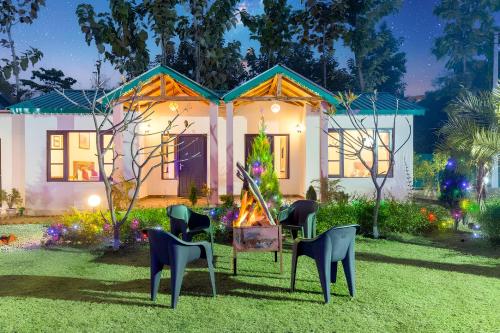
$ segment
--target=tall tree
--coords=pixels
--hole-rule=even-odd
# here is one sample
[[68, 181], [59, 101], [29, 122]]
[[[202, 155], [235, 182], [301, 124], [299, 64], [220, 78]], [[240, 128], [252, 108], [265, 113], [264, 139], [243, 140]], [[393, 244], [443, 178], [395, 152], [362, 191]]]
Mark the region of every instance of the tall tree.
[[287, 4], [287, 0], [263, 0], [264, 13], [260, 15], [250, 15], [245, 9], [240, 12], [242, 22], [251, 31], [250, 38], [259, 41], [260, 45], [260, 52], [266, 60], [266, 70], [274, 65], [289, 52], [293, 38], [297, 31], [291, 6]]
[[154, 35], [156, 45], [160, 46], [161, 50], [159, 61], [162, 65], [170, 65], [169, 60], [171, 60], [173, 42], [172, 41], [176, 34], [175, 30], [178, 19], [177, 11], [175, 7], [182, 2], [179, 0], [144, 0], [142, 4], [140, 5], [139, 10], [145, 18]]
[[446, 59], [446, 68], [454, 74], [454, 80], [458, 79], [461, 84], [468, 88], [472, 88], [472, 83], [474, 79], [477, 62], [483, 62], [486, 60], [480, 58], [491, 54], [491, 42], [493, 37], [494, 23], [493, 13], [500, 8], [500, 4], [495, 0], [478, 0], [474, 1], [466, 0], [442, 0], [434, 9], [434, 14], [445, 22], [444, 30], [442, 36], [436, 38], [432, 51], [438, 60]]
[[215, 0], [209, 4], [204, 0], [191, 0], [189, 3], [190, 15], [180, 17], [176, 30], [180, 40], [176, 60], [177, 68], [182, 68], [184, 73], [190, 76], [196, 81], [214, 89], [227, 89], [239, 83], [244, 75], [244, 69], [241, 63], [240, 43], [235, 41], [226, 42], [224, 36], [227, 31], [236, 25], [237, 21], [236, 10], [237, 0]]
[[79, 4], [76, 10], [76, 13], [81, 30], [84, 34], [86, 43], [89, 45], [94, 42], [100, 54], [104, 54], [104, 58], [114, 65], [116, 69], [122, 73], [126, 73], [128, 77], [134, 77], [144, 72], [149, 65], [150, 60], [147, 45], [148, 34], [147, 30], [147, 26], [143, 23], [140, 9], [142, 8], [136, 4], [135, 0], [109, 0], [109, 12], [96, 13], [92, 4]]
[[344, 34], [344, 41], [350, 48], [354, 54], [351, 67], [355, 70], [358, 88], [364, 92], [368, 87], [372, 85], [371, 82], [367, 82], [367, 76], [370, 72], [364, 66], [369, 55], [378, 45], [376, 28], [383, 17], [394, 13], [401, 7], [401, 0], [345, 0], [347, 7], [345, 15], [348, 24], [348, 28]]
[[0, 74], [3, 78], [7, 82], [13, 74], [15, 80], [13, 92], [14, 93], [13, 100], [20, 101], [22, 97], [22, 92], [20, 78], [21, 71], [26, 71], [30, 63], [33, 65], [39, 61], [43, 56], [42, 52], [36, 48], [30, 47], [25, 51], [18, 53], [12, 32], [12, 28], [18, 24], [32, 24], [34, 20], [38, 17], [38, 13], [41, 7], [45, 5], [45, 0], [26, 0], [20, 1], [4, 0], [0, 2], [0, 33], [7, 37], [0, 39], [0, 46], [4, 47], [10, 50], [10, 59], [6, 58], [1, 59], [4, 65], [0, 67]]
[[[375, 35], [372, 48], [366, 54], [361, 64], [365, 74], [363, 74], [365, 83], [365, 89], [369, 91], [376, 90], [393, 93], [402, 96], [404, 95], [405, 85], [403, 79], [406, 72], [406, 54], [400, 50], [403, 39], [397, 39], [392, 33], [385, 22], [383, 22]], [[355, 65], [351, 60], [350, 65], [355, 69]]]
[[302, 23], [303, 29], [303, 41], [315, 47], [321, 55], [322, 71], [322, 85], [326, 88], [327, 82], [327, 75], [329, 62], [332, 58], [334, 54], [334, 44], [345, 32], [345, 11], [347, 7], [344, 1], [307, 0], [305, 3], [305, 9], [297, 15], [298, 20]]
[[33, 90], [38, 92], [45, 93], [58, 89], [59, 90], [69, 89], [77, 82], [74, 78], [70, 77], [66, 77], [63, 71], [54, 68], [46, 69], [42, 67], [40, 70], [32, 70], [31, 80], [22, 79], [21, 81], [23, 85], [28, 87]]

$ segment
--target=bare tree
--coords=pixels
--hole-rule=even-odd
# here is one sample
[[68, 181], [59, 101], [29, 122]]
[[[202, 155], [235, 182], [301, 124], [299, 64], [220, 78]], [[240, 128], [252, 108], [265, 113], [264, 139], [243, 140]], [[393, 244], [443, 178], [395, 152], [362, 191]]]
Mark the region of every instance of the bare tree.
[[[106, 199], [110, 217], [110, 222], [113, 228], [113, 249], [117, 250], [120, 246], [120, 228], [127, 220], [131, 211], [139, 197], [141, 187], [155, 169], [162, 165], [162, 158], [166, 157], [162, 147], [166, 145], [174, 145], [176, 151], [183, 150], [186, 146], [176, 138], [185, 132], [192, 124], [185, 121], [177, 131], [180, 114], [178, 107], [172, 108], [174, 113], [171, 119], [158, 131], [151, 132], [143, 130], [152, 119], [155, 112], [154, 106], [159, 103], [155, 102], [139, 105], [139, 93], [142, 87], [138, 87], [126, 95], [130, 97], [115, 99], [110, 99], [102, 90], [102, 94], [96, 93], [92, 95], [84, 93], [87, 105], [81, 105], [65, 95], [63, 91], [58, 92], [75, 105], [88, 109], [92, 116], [96, 134], [96, 143], [98, 164], [105, 189]], [[132, 188], [129, 194], [130, 199], [124, 210], [124, 214], [117, 214], [117, 206], [114, 201], [113, 192], [125, 182], [130, 183]], [[112, 151], [112, 169], [106, 169], [105, 156]], [[176, 159], [168, 162], [177, 164], [188, 159], [198, 157], [199, 153], [195, 153], [191, 156], [185, 156], [182, 160]], [[113, 117], [113, 113], [117, 112], [116, 105], [124, 105], [122, 117]], [[132, 175], [126, 175], [124, 169], [120, 170], [120, 165], [125, 166], [125, 162], [130, 163], [128, 171]], [[160, 142], [146, 139], [153, 136], [161, 137]], [[115, 143], [123, 142], [122, 151], [118, 150]], [[107, 139], [103, 140], [104, 135]]]
[[[383, 195], [383, 189], [389, 176], [392, 174], [396, 155], [410, 139], [412, 130], [409, 121], [405, 118], [409, 128], [408, 136], [397, 146], [394, 135], [394, 131], [399, 110], [399, 100], [396, 100], [396, 108], [392, 120], [391, 142], [386, 142], [382, 139], [379, 118], [379, 113], [376, 105], [377, 93], [376, 90], [370, 98], [372, 105], [372, 111], [371, 115], [361, 116], [351, 106], [358, 96], [350, 92], [345, 94], [339, 93], [336, 98], [340, 105], [344, 107], [353, 130], [356, 130], [355, 134], [345, 131], [343, 133], [343, 138], [338, 137], [327, 131], [325, 132], [338, 144], [329, 146], [334, 147], [344, 156], [344, 159], [359, 160], [368, 171], [375, 189], [375, 204], [373, 214], [373, 238], [379, 238], [378, 217], [381, 202]], [[381, 146], [387, 150], [388, 158], [388, 167], [385, 172], [380, 173], [377, 167], [377, 150]], [[335, 108], [332, 108], [325, 113], [328, 115], [329, 127], [340, 129], [343, 127], [337, 121]]]

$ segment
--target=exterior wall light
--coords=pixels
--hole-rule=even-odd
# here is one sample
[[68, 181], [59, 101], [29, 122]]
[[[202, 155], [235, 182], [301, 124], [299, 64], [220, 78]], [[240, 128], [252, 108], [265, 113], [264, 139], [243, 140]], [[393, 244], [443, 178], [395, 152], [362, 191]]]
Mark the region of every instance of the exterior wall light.
[[172, 112], [176, 112], [177, 111], [179, 107], [177, 103], [175, 102], [170, 102], [169, 104], [169, 108]]
[[101, 198], [97, 195], [94, 194], [94, 195], [89, 196], [87, 202], [90, 207], [94, 209], [94, 208], [98, 207], [101, 203]]
[[275, 103], [271, 105], [271, 111], [274, 113], [278, 113], [280, 110], [280, 105], [276, 103]]
[[299, 134], [303, 132], [304, 130], [304, 126], [300, 123], [299, 122], [296, 126], [296, 130], [298, 134], [299, 132]]

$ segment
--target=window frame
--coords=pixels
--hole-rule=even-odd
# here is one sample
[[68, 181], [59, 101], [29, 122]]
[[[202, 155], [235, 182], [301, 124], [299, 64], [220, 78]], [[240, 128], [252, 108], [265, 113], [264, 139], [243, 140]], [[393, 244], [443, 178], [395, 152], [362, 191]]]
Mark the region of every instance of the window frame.
[[[290, 169], [290, 134], [286, 133], [282, 134], [270, 134], [266, 133], [266, 137], [274, 139], [275, 136], [283, 136], [287, 137], [287, 157], [286, 161], [287, 165], [287, 172], [286, 177], [278, 177], [279, 181], [281, 179], [290, 179], [291, 170]], [[248, 137], [252, 137], [254, 138], [260, 134], [245, 133], [244, 148], [244, 155], [245, 165], [248, 158], [249, 150], [250, 147], [247, 147]], [[273, 142], [272, 146], [270, 142], [271, 147], [273, 148], [273, 149], [272, 153], [274, 158], [274, 144]], [[275, 162], [273, 157], [273, 169], [275, 166]]]
[[[174, 161], [172, 162], [168, 162], [166, 161], [169, 154], [168, 149], [168, 144], [165, 144], [163, 140], [164, 137], [170, 135], [160, 134], [161, 145], [160, 149], [161, 155], [161, 179], [164, 180], [177, 180], [178, 178], [178, 174], [176, 165], [177, 157], [177, 149], [174, 149]], [[172, 164], [174, 168], [174, 174], [173, 178], [168, 178], [164, 175], [168, 172], [168, 164]], [[177, 145], [177, 136], [175, 136], [174, 141], [174, 147], [178, 146]], [[163, 154], [163, 150], [164, 146], [166, 149], [166, 154]]]
[[[354, 128], [329, 128], [328, 133], [339, 132], [339, 151], [340, 165], [339, 170], [340, 174], [336, 175], [328, 174], [328, 178], [335, 178], [358, 179], [365, 179], [370, 178], [370, 176], [362, 177], [349, 177], [345, 176], [345, 168], [344, 163], [345, 163], [343, 147], [344, 143], [344, 131], [349, 130], [357, 130]], [[394, 146], [395, 136], [395, 128], [379, 128], [378, 130], [380, 133], [389, 132], [390, 143], [388, 144], [392, 150]], [[377, 178], [382, 178], [386, 175], [379, 173], [379, 167], [378, 142], [379, 138], [377, 137], [375, 141], [375, 160], [372, 162], [375, 163], [377, 174]], [[393, 178], [394, 170], [394, 165], [391, 170], [387, 178]], [[328, 155], [328, 163], [331, 161], [337, 161], [335, 160], [330, 160], [330, 157]], [[369, 129], [370, 130], [375, 131], [375, 128]]]
[[[46, 178], [47, 182], [56, 182], [79, 183], [97, 183], [103, 181], [103, 175], [99, 167], [99, 180], [90, 180], [86, 181], [78, 180], [68, 180], [69, 170], [69, 133], [94, 133], [95, 136], [97, 131], [93, 130], [47, 130], [46, 134], [47, 138], [46, 155]], [[55, 163], [51, 163], [51, 154], [53, 149], [51, 147], [51, 135], [62, 135], [63, 139], [63, 164], [62, 162], [63, 170], [63, 178], [51, 178], [51, 171], [50, 167]], [[100, 134], [101, 151], [104, 149], [103, 142], [103, 138], [105, 135], [109, 135], [110, 132], [105, 131]], [[114, 165], [114, 160], [113, 163], [104, 163], [106, 167], [106, 165]], [[56, 165], [60, 165], [60, 163], [56, 163]]]

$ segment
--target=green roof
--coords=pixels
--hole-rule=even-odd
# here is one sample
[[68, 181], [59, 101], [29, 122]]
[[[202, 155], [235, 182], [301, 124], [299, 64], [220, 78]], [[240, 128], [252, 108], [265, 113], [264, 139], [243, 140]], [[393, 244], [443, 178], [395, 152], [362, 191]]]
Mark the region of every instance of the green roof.
[[160, 74], [164, 74], [170, 76], [175, 80], [186, 86], [203, 97], [217, 104], [220, 102], [219, 97], [216, 93], [198, 83], [184, 75], [168, 67], [159, 65], [133, 79], [121, 86], [106, 94], [105, 98], [108, 100], [114, 100], [125, 94], [135, 88], [147, 82], [154, 77]]
[[315, 83], [296, 72], [282, 65], [277, 65], [260, 74], [246, 82], [226, 93], [222, 98], [226, 102], [230, 102], [236, 99], [252, 89], [274, 77], [275, 75], [280, 74], [295, 82], [295, 83], [316, 94], [331, 104], [338, 104], [333, 93]]
[[91, 104], [95, 96], [97, 99], [103, 94], [93, 90], [63, 90], [64, 96], [57, 91], [53, 91], [25, 101], [7, 107], [10, 112], [16, 114], [87, 114], [91, 112]]
[[[416, 104], [400, 98], [399, 98], [389, 93], [378, 92], [377, 94], [375, 103], [377, 111], [379, 115], [387, 115], [394, 114], [398, 108], [398, 114], [405, 115], [425, 115], [425, 109]], [[373, 113], [372, 99], [375, 93], [361, 93], [351, 105], [351, 108], [354, 113], [364, 115]], [[337, 110], [338, 114], [342, 114], [346, 112], [345, 108], [341, 105], [337, 105]]]

